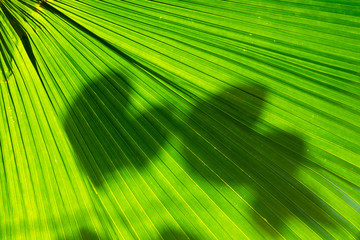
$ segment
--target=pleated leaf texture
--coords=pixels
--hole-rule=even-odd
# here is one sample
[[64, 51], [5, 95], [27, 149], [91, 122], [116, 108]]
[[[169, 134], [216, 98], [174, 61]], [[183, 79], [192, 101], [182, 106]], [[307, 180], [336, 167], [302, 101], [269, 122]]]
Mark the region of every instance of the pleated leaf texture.
[[360, 240], [360, 2], [356, 0], [35, 0], [0, 0], [0, 239], [200, 239], [341, 239]]

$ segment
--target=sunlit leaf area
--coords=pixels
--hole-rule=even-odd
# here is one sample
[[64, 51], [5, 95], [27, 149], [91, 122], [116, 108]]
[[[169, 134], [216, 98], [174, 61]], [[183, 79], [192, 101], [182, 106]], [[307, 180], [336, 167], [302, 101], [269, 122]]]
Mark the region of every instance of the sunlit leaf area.
[[225, 240], [296, 239], [315, 240], [319, 239], [360, 240], [360, 0], [28, 0], [0, 0], [0, 239], [55, 239], [102, 239], [164, 239]]

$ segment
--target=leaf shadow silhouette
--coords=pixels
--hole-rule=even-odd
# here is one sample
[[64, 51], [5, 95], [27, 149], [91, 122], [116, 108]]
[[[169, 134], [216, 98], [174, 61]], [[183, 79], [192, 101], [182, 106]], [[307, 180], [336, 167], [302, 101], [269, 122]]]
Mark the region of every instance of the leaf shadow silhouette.
[[155, 126], [155, 120], [154, 115], [160, 116], [162, 108], [154, 108], [144, 113], [139, 113], [137, 109], [132, 105], [130, 95], [134, 92], [128, 79], [119, 73], [112, 73], [106, 77], [102, 77], [92, 84], [89, 84], [76, 99], [72, 105], [65, 122], [65, 130], [80, 161], [81, 166], [90, 178], [95, 186], [100, 186], [106, 178], [111, 176], [116, 170], [126, 168], [133, 168], [140, 169], [154, 156], [165, 139]]
[[[322, 237], [329, 237], [322, 224], [332, 225], [333, 221], [326, 211], [326, 204], [297, 179], [296, 174], [304, 166], [305, 144], [299, 136], [273, 127], [269, 133], [260, 133], [255, 130], [256, 125], [261, 119], [261, 114], [266, 102], [266, 89], [256, 85], [235, 87], [206, 99], [199, 99], [189, 114], [176, 117], [169, 106], [151, 107], [141, 112], [134, 107], [131, 100], [134, 93], [130, 80], [118, 73], [112, 73], [98, 79], [84, 88], [72, 104], [65, 121], [65, 130], [78, 157], [81, 167], [97, 188], [119, 171], [129, 168], [139, 171], [154, 159], [169, 137], [169, 129], [182, 141], [181, 148], [183, 159], [179, 159], [179, 164], [183, 166], [193, 179], [237, 189], [240, 185], [248, 189], [249, 194], [243, 197], [253, 208], [253, 219], [262, 229], [274, 235], [286, 228], [288, 218], [295, 218], [305, 222]], [[165, 128], [158, 123], [166, 124]]]
[[61, 240], [63, 239], [67, 240], [76, 239], [93, 240], [99, 240], [101, 239], [96, 232], [93, 231], [87, 228], [82, 228], [78, 231], [80, 231], [79, 235], [75, 237], [71, 236], [60, 237], [57, 239]]
[[322, 225], [334, 226], [334, 221], [326, 210], [327, 205], [301, 182], [297, 178], [298, 171], [305, 168], [305, 143], [298, 135], [278, 129], [272, 126], [270, 131], [263, 133], [255, 131], [256, 125], [261, 119], [261, 113], [266, 101], [266, 89], [256, 85], [251, 87], [234, 88], [205, 101], [201, 101], [194, 109], [186, 123], [179, 132], [184, 132], [182, 139], [186, 147], [184, 154], [188, 171], [194, 175], [201, 175], [203, 179], [211, 183], [226, 185], [234, 189], [241, 185], [248, 189], [248, 195], [242, 196], [253, 208], [253, 217], [259, 226], [271, 234], [277, 234], [287, 228], [286, 222], [291, 218], [296, 218], [307, 223], [309, 227], [326, 239], [330, 237]]

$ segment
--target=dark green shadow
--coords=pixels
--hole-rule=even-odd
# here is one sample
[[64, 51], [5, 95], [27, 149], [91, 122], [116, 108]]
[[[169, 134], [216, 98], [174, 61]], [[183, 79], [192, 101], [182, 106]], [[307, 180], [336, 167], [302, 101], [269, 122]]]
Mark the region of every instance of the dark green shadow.
[[161, 108], [148, 109], [145, 113], [140, 113], [132, 104], [130, 95], [134, 93], [130, 81], [119, 73], [113, 73], [98, 80], [94, 83], [87, 86], [77, 97], [72, 105], [65, 122], [65, 130], [80, 161], [80, 165], [96, 186], [102, 185], [105, 178], [111, 180], [111, 175], [117, 171], [125, 168], [134, 169], [140, 169], [155, 156], [165, 139], [165, 137], [158, 126], [160, 124], [155, 120], [163, 115]]
[[180, 229], [172, 229], [168, 228], [170, 229], [164, 229], [164, 230], [160, 232], [160, 235], [159, 240], [161, 239], [168, 240], [197, 240], [198, 238], [187, 232], [179, 230]]
[[65, 122], [65, 129], [79, 160], [80, 166], [89, 177], [96, 187], [100, 187], [104, 182], [113, 179], [113, 175], [126, 169], [141, 171], [149, 162], [157, 160], [157, 155], [169, 138], [175, 136], [179, 139], [181, 156], [176, 160], [195, 181], [205, 190], [212, 186], [216, 188], [230, 187], [235, 191], [243, 187], [249, 192], [241, 197], [253, 207], [252, 221], [269, 233], [276, 234], [285, 230], [291, 231], [287, 225], [288, 218], [295, 217], [307, 223], [316, 233], [325, 238], [330, 237], [322, 226], [333, 224], [332, 216], [328, 215], [329, 206], [320, 199], [301, 182], [297, 178], [298, 171], [305, 168], [305, 145], [302, 139], [295, 134], [281, 130], [269, 125], [266, 133], [256, 131], [256, 124], [261, 122], [261, 115], [266, 103], [266, 89], [256, 85], [233, 87], [217, 95], [209, 96], [206, 100], [192, 96], [195, 101], [191, 112], [181, 115], [170, 104], [159, 107], [150, 107], [140, 113], [132, 104], [132, 95], [137, 93], [132, 87], [132, 81], [118, 73], [112, 73], [98, 79], [84, 88], [72, 104]]
[[76, 240], [80, 239], [87, 240], [101, 240], [100, 236], [94, 231], [91, 230], [87, 228], [82, 228], [81, 227], [80, 232], [76, 237], [72, 236], [59, 237], [56, 239], [61, 240]]
[[195, 180], [199, 182], [208, 182], [218, 188], [225, 185], [235, 190], [246, 188], [248, 193], [240, 196], [253, 207], [253, 219], [258, 225], [271, 234], [278, 234], [285, 230], [291, 232], [290, 228], [286, 225], [289, 219], [294, 217], [306, 222], [309, 227], [322, 237], [330, 240], [331, 237], [322, 226], [334, 225], [335, 216], [329, 213], [329, 206], [306, 187], [306, 182], [300, 182], [297, 178], [298, 173], [306, 168], [306, 151], [304, 141], [296, 134], [284, 131], [268, 124], [267, 131], [256, 131], [256, 124], [261, 122], [261, 114], [266, 102], [266, 90], [258, 86], [235, 88], [204, 101], [199, 102], [185, 124], [179, 125], [179, 132], [183, 133], [181, 138], [185, 146], [183, 153], [185, 161], [183, 165]]

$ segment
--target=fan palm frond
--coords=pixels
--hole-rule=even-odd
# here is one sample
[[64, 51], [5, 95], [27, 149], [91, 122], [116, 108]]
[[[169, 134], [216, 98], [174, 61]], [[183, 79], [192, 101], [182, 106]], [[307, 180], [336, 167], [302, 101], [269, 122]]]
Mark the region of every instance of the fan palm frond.
[[122, 0], [49, 0], [45, 1], [21, 0], [16, 1], [0, 0], [0, 109], [0, 213], [0, 239], [358, 239], [360, 222], [360, 97], [360, 34], [360, 6], [358, 0], [283, 0], [230, 1], [220, 0]]

